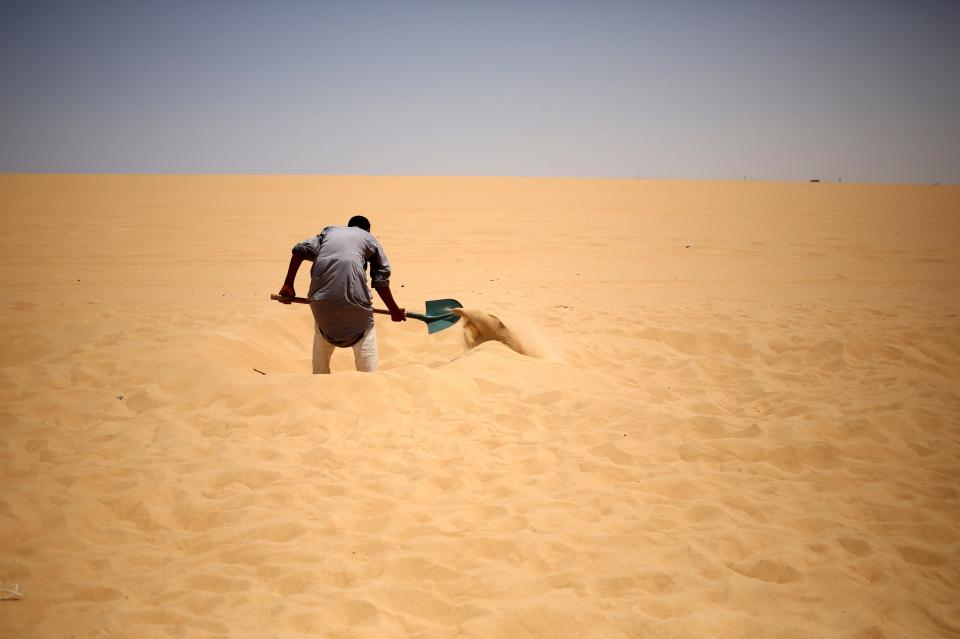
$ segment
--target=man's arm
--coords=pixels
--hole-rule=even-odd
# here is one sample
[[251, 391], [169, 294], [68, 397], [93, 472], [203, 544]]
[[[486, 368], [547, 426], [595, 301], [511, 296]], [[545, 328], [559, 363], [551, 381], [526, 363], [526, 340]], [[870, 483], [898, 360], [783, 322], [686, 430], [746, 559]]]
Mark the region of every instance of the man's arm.
[[396, 322], [406, 321], [405, 313], [405, 309], [398, 306], [393, 297], [389, 284], [382, 284], [378, 285], [375, 285], [375, 289], [390, 311], [391, 319]]
[[301, 263], [304, 261], [313, 261], [318, 257], [323, 238], [323, 233], [295, 245], [292, 249], [292, 253], [288, 270], [284, 283], [278, 295], [286, 297], [291, 297], [295, 296], [295, 291], [294, 287], [295, 279]]
[[[298, 271], [301, 264], [306, 258], [294, 251], [291, 256], [288, 271], [283, 285], [279, 292], [279, 296], [292, 297], [296, 295], [294, 287], [295, 279]], [[282, 302], [288, 304], [291, 302]]]

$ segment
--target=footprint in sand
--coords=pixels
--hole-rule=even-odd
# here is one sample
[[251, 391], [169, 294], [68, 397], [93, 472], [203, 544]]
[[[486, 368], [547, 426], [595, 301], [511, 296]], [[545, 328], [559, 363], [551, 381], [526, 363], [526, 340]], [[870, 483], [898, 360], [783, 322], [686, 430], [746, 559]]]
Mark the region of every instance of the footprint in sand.
[[788, 564], [773, 560], [765, 559], [749, 564], [728, 564], [731, 569], [745, 576], [764, 581], [780, 584], [787, 583], [795, 580], [802, 576], [800, 572]]

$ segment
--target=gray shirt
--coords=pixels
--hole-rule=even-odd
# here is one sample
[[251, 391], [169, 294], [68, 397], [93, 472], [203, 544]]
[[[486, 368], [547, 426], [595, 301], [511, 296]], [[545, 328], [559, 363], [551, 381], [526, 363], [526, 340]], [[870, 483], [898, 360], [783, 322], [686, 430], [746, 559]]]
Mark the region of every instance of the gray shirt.
[[369, 262], [373, 287], [389, 285], [390, 264], [382, 247], [374, 236], [358, 227], [328, 226], [318, 235], [299, 243], [292, 248], [294, 253], [313, 262], [309, 292], [310, 306], [321, 334], [332, 344], [345, 347], [356, 343], [373, 324], [372, 303], [370, 291], [366, 283], [365, 270]]

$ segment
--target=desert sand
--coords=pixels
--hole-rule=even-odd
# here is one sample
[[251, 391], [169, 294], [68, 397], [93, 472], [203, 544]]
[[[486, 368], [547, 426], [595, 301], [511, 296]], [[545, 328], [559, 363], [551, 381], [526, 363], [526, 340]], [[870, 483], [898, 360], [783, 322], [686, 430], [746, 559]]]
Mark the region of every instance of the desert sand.
[[[0, 183], [0, 588], [17, 584], [21, 600], [0, 602], [0, 634], [6, 637], [612, 637], [780, 637], [923, 638], [960, 636], [960, 187], [790, 183], [492, 178], [3, 175]], [[291, 245], [356, 213], [366, 214], [394, 265], [394, 296], [411, 311], [433, 298], [457, 297], [472, 318], [497, 317], [509, 340], [479, 339], [466, 321], [432, 336], [421, 323], [378, 321], [382, 371], [357, 374], [349, 349], [336, 352], [333, 376], [310, 375], [310, 310], [269, 301], [282, 284]], [[308, 290], [305, 266], [296, 291]]]

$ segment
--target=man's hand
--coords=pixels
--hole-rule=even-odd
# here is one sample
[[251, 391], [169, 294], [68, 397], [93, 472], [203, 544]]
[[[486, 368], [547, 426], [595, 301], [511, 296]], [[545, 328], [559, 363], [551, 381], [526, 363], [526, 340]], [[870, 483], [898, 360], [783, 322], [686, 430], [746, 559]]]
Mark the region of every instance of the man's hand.
[[[295, 250], [292, 252], [287, 274], [282, 287], [279, 292], [280, 297], [295, 297], [294, 283], [299, 267], [305, 258]], [[290, 304], [291, 302], [280, 300], [286, 304]]]
[[[295, 297], [296, 295], [294, 287], [286, 284], [282, 286], [278, 294], [282, 297]], [[279, 300], [283, 303], [287, 304], [291, 304], [291, 301]]]
[[392, 321], [397, 322], [406, 321], [405, 309], [398, 306], [394, 299], [390, 288], [388, 284], [382, 284], [374, 287], [375, 289], [390, 311]]

